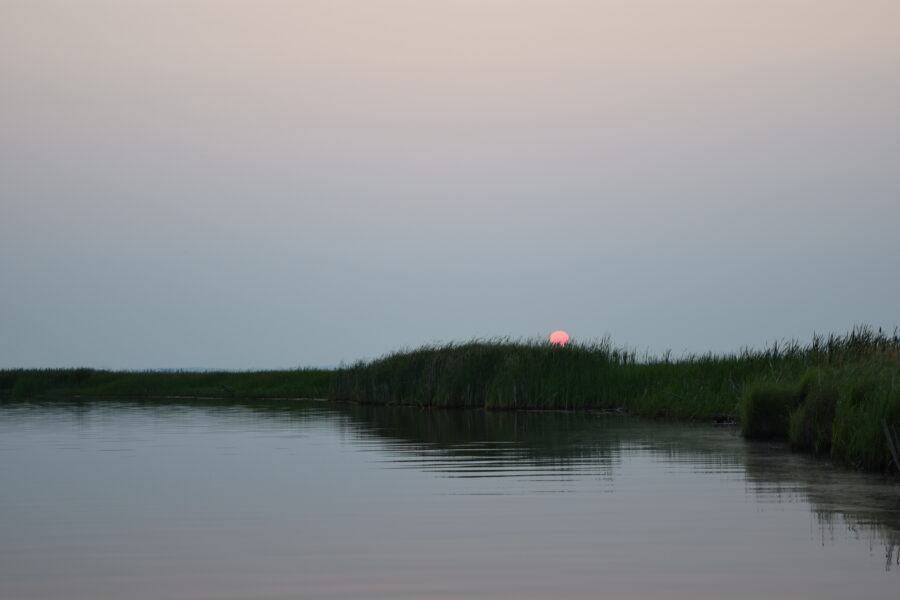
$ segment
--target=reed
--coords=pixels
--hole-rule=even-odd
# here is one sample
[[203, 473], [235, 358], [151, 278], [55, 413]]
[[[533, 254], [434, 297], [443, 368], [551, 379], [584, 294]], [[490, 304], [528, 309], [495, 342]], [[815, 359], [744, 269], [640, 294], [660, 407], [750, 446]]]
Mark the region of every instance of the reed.
[[861, 326], [846, 336], [815, 340], [805, 351], [810, 357], [806, 371], [779, 376], [773, 373], [762, 373], [752, 381], [740, 398], [742, 430], [747, 437], [785, 437], [793, 448], [814, 453], [862, 469], [874, 471], [900, 470], [900, 465], [895, 465], [883, 429], [900, 424], [900, 345], [896, 331], [892, 337]]
[[328, 395], [335, 373], [331, 370], [304, 369], [248, 372], [205, 372], [151, 371], [129, 372], [82, 369], [0, 370], [0, 396], [12, 399], [43, 398], [65, 398], [75, 396], [98, 398], [152, 398], [171, 397], [258, 398], [269, 397], [292, 398], [323, 398]]
[[[689, 355], [673, 361], [670, 356], [638, 358], [634, 351], [613, 346], [609, 340], [560, 347], [537, 341], [478, 340], [467, 343], [432, 346], [389, 354], [376, 360], [347, 367], [337, 372], [331, 397], [365, 403], [499, 409], [569, 409], [620, 408], [651, 416], [701, 417], [721, 413], [736, 416], [742, 392], [766, 378], [777, 383], [796, 380], [812, 368], [830, 369], [846, 364], [883, 359], [897, 360], [900, 338], [859, 326], [846, 336], [816, 336], [808, 346], [793, 342], [774, 344], [762, 350], [745, 349], [737, 353], [721, 355]], [[786, 423], [778, 432], [787, 434]]]
[[[893, 426], [900, 422], [900, 390], [896, 384], [900, 374], [900, 364], [895, 361], [870, 360], [810, 371], [800, 380], [790, 383], [763, 380], [754, 383], [742, 398], [742, 429], [748, 437], [786, 437], [793, 448], [824, 456], [865, 470], [880, 471], [890, 469], [893, 462], [888, 441], [884, 434], [885, 423]], [[748, 419], [746, 413], [757, 414]]]
[[722, 355], [690, 355], [674, 360], [669, 355], [640, 357], [631, 349], [615, 346], [608, 340], [559, 347], [533, 340], [476, 340], [392, 353], [378, 359], [332, 370], [306, 369], [252, 372], [115, 372], [86, 369], [0, 370], [0, 397], [16, 399], [38, 397], [157, 398], [161, 397], [258, 398], [323, 398], [367, 404], [500, 410], [617, 410], [641, 416], [688, 419], [740, 420], [743, 434], [749, 438], [784, 438], [796, 449], [823, 455], [869, 470], [884, 470], [892, 465], [882, 423], [900, 427], [900, 394], [896, 384], [900, 373], [900, 336], [861, 326], [844, 335], [817, 336], [807, 345], [794, 341]]
[[329, 398], [368, 404], [512, 410], [568, 410], [613, 409], [641, 416], [716, 420], [738, 419], [746, 438], [786, 438], [795, 449], [821, 454], [866, 470], [887, 470], [891, 461], [881, 422], [900, 425], [900, 396], [895, 385], [900, 373], [900, 337], [861, 326], [843, 336], [816, 336], [809, 344], [777, 343], [760, 350], [746, 349], [730, 355], [690, 355], [674, 361], [668, 356], [638, 358], [633, 351], [615, 347], [608, 341], [559, 347], [536, 341], [482, 340], [393, 353], [367, 363], [359, 363], [337, 371]]
[[798, 383], [788, 384], [764, 381], [753, 382], [745, 391], [740, 401], [740, 420], [742, 433], [745, 437], [759, 439], [783, 437], [788, 436], [793, 411], [802, 405], [807, 393], [807, 380]]

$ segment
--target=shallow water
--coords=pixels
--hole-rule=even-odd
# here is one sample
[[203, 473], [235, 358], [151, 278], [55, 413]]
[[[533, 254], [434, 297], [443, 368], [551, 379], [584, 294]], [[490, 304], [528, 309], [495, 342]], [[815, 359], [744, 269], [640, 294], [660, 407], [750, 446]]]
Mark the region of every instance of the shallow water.
[[730, 429], [654, 423], [614, 416], [543, 413], [517, 414], [337, 406], [316, 402], [253, 404], [142, 404], [136, 403], [0, 404], [0, 599], [180, 599], [317, 598], [527, 599], [532, 598], [701, 599], [896, 597], [900, 582], [900, 485], [881, 477], [851, 473], [770, 445], [745, 443]]

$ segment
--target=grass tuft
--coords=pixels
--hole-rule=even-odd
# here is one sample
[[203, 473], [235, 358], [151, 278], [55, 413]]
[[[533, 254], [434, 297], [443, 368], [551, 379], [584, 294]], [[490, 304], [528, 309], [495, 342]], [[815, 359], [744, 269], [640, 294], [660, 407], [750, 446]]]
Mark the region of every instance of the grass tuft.
[[742, 435], [751, 439], [788, 438], [791, 413], [803, 403], [807, 391], [805, 382], [789, 385], [765, 381], [755, 381], [748, 387], [741, 399], [740, 406], [740, 420]]

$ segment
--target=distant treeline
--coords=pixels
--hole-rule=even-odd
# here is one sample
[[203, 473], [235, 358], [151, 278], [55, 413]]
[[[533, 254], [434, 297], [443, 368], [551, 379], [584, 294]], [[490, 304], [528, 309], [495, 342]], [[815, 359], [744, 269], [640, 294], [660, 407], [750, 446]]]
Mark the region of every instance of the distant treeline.
[[255, 372], [116, 372], [85, 369], [0, 371], [0, 396], [13, 399], [61, 397], [132, 398], [184, 397], [237, 398], [323, 398], [367, 404], [507, 410], [618, 410], [636, 415], [660, 418], [739, 420], [745, 437], [787, 438], [794, 447], [869, 470], [884, 470], [892, 463], [891, 443], [900, 425], [900, 336], [859, 326], [847, 335], [816, 336], [809, 344], [791, 342], [724, 355], [705, 354], [682, 357], [639, 357], [631, 350], [615, 347], [608, 341], [554, 347], [546, 342], [493, 340], [424, 347], [333, 370], [298, 370]]

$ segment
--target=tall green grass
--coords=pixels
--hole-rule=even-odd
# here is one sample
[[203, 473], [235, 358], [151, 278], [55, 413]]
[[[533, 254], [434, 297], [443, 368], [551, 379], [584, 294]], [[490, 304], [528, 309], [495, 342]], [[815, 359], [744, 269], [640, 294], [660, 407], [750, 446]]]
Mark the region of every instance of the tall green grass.
[[794, 449], [807, 451], [864, 469], [879, 471], [887, 469], [892, 461], [883, 423], [890, 427], [900, 423], [900, 342], [896, 333], [890, 337], [867, 328], [858, 328], [845, 337], [817, 340], [805, 351], [816, 360], [805, 371], [782, 374], [762, 373], [750, 384], [741, 397], [741, 424], [744, 435], [749, 438], [778, 437], [786, 438]]
[[747, 438], [785, 438], [795, 448], [834, 458], [864, 469], [887, 469], [890, 459], [882, 422], [900, 427], [900, 337], [860, 326], [844, 336], [815, 336], [809, 344], [790, 342], [723, 355], [693, 355], [680, 358], [637, 356], [632, 350], [616, 347], [608, 340], [559, 347], [536, 341], [482, 340], [398, 352], [335, 370], [188, 373], [170, 372], [115, 372], [86, 369], [0, 371], [0, 397], [12, 398], [80, 396], [134, 398], [177, 396], [230, 398], [315, 397], [369, 404], [512, 410], [563, 410], [616, 409], [642, 416], [696, 419], [738, 419]]
[[427, 347], [397, 353], [342, 369], [335, 376], [330, 398], [362, 403], [457, 408], [564, 410], [617, 409], [641, 416], [687, 418], [738, 418], [746, 438], [787, 438], [795, 448], [833, 457], [861, 468], [876, 470], [885, 469], [890, 461], [881, 421], [900, 424], [900, 398], [895, 384], [900, 373], [900, 336], [859, 326], [845, 336], [816, 336], [808, 345], [792, 342], [726, 355], [693, 355], [679, 359], [643, 357], [605, 341], [560, 347], [533, 341], [492, 340]]
[[754, 384], [742, 398], [742, 415], [752, 414], [757, 416], [742, 419], [742, 429], [747, 438], [784, 437], [795, 449], [807, 451], [864, 469], [879, 471], [887, 469], [892, 461], [883, 423], [893, 426], [900, 423], [900, 365], [894, 361], [851, 364], [808, 372], [801, 381], [779, 381], [764, 380]]
[[900, 339], [860, 327], [845, 336], [816, 337], [808, 346], [792, 342], [758, 350], [746, 349], [738, 353], [722, 355], [690, 355], [674, 361], [667, 357], [637, 357], [633, 351], [613, 346], [608, 340], [560, 347], [537, 341], [492, 340], [434, 346], [390, 354], [376, 360], [341, 369], [336, 375], [331, 397], [366, 403], [499, 409], [564, 409], [620, 408], [648, 415], [687, 417], [707, 416], [719, 413], [737, 416], [740, 396], [751, 383], [766, 377], [777, 382], [797, 378], [810, 368], [824, 368], [871, 359], [878, 351], [896, 357]]

